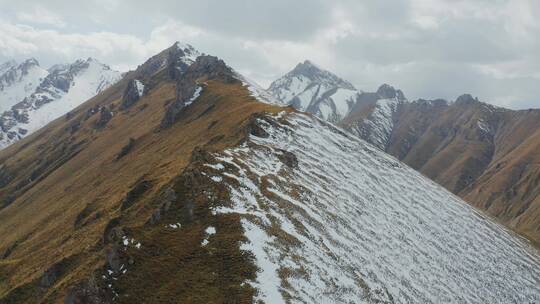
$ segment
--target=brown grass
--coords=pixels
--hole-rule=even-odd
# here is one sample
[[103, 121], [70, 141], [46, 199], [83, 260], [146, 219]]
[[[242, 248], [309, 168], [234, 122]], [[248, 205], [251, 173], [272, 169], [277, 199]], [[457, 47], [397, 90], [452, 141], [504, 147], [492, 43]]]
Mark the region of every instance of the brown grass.
[[[245, 254], [239, 251], [239, 242], [242, 237], [238, 219], [232, 216], [215, 217], [210, 214], [207, 201], [188, 196], [198, 194], [175, 186], [196, 203], [200, 218], [182, 228], [182, 233], [167, 231], [162, 224], [151, 227], [145, 224], [155, 209], [160, 192], [188, 167], [193, 149], [200, 146], [209, 151], [218, 151], [235, 145], [246, 137], [245, 127], [254, 113], [280, 111], [284, 109], [256, 102], [241, 84], [225, 84], [210, 81], [197, 102], [185, 109], [178, 122], [169, 129], [157, 131], [166, 107], [175, 97], [175, 85], [164, 80], [155, 83], [153, 89], [134, 106], [125, 112], [117, 112], [104, 129], [97, 130], [93, 127], [98, 114], [83, 122], [86, 111], [96, 105], [119, 105], [125, 81], [114, 86], [77, 109], [69, 120], [63, 117], [50, 124], [44, 129], [0, 153], [0, 161], [16, 176], [8, 185], [0, 190], [0, 203], [13, 194], [17, 198], [0, 212], [0, 253], [17, 242], [12, 253], [4, 260], [0, 260], [0, 299], [10, 302], [37, 302], [40, 298], [60, 303], [68, 287], [101, 270], [105, 262], [104, 256], [103, 233], [111, 218], [119, 218], [122, 226], [148, 246], [147, 250], [132, 253], [136, 261], [126, 280], [119, 282], [119, 290], [133, 290], [131, 293], [152, 302], [166, 302], [173, 298], [187, 302], [222, 303], [251, 298], [253, 291], [246, 287], [240, 287], [240, 280], [253, 277], [254, 270]], [[47, 268], [64, 259], [70, 259], [69, 270], [50, 288], [37, 288], [36, 283]], [[120, 204], [125, 195], [142, 176], [154, 186], [126, 210], [120, 212]], [[207, 248], [200, 248], [202, 232], [210, 222], [219, 230], [212, 238]], [[118, 154], [130, 138], [136, 138], [136, 144], [123, 158], [116, 160]], [[75, 121], [81, 121], [81, 128], [72, 134], [66, 130]], [[195, 294], [194, 290], [208, 290], [202, 294]], [[185, 201], [181, 201], [177, 207], [181, 210]], [[29, 181], [31, 175], [37, 176], [35, 180]]]

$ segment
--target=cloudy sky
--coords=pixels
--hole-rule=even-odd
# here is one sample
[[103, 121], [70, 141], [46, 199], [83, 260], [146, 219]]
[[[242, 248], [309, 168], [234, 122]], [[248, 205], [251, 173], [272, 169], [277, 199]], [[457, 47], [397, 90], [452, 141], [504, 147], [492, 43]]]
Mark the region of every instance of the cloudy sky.
[[388, 83], [402, 89], [409, 99], [441, 97], [452, 100], [463, 93], [470, 93], [486, 102], [517, 109], [540, 106], [540, 0], [530, 0], [271, 0], [199, 0], [189, 1], [167, 0], [142, 1], [132, 0], [93, 0], [79, 1], [57, 0], [0, 0], [0, 61], [36, 57], [44, 67], [91, 56], [120, 70], [132, 69], [152, 55], [167, 47], [177, 40], [191, 44], [203, 52], [218, 56], [245, 75], [265, 86], [304, 59], [308, 59], [354, 83], [359, 90], [373, 91], [382, 83]]

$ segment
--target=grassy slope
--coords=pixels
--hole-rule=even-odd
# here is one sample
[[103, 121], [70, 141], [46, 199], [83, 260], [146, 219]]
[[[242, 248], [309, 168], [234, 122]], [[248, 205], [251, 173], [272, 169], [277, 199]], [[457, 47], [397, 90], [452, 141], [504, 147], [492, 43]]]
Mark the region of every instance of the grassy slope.
[[[0, 259], [0, 299], [9, 302], [61, 301], [68, 287], [86, 278], [104, 265], [107, 246], [103, 241], [104, 230], [112, 219], [118, 218], [124, 228], [153, 249], [143, 252], [153, 256], [136, 256], [135, 261], [148, 261], [133, 264], [148, 272], [148, 277], [133, 278], [117, 288], [136, 290], [148, 295], [147, 286], [166, 303], [171, 296], [187, 299], [193, 295], [202, 302], [220, 302], [231, 286], [222, 286], [205, 294], [193, 294], [185, 288], [194, 286], [193, 281], [178, 279], [190, 272], [196, 284], [208, 284], [212, 273], [229, 276], [229, 283], [239, 290], [232, 292], [247, 300], [253, 291], [239, 288], [240, 277], [249, 278], [254, 270], [249, 267], [248, 259], [238, 249], [238, 241], [242, 235], [236, 219], [212, 219], [204, 202], [199, 207], [200, 220], [190, 222], [183, 235], [163, 232], [164, 225], [144, 226], [156, 207], [155, 201], [165, 187], [186, 170], [194, 147], [204, 146], [204, 150], [218, 150], [235, 145], [246, 135], [245, 127], [254, 113], [266, 111], [274, 112], [282, 109], [256, 102], [240, 84], [226, 84], [210, 82], [197, 102], [185, 110], [177, 123], [169, 129], [157, 131], [165, 106], [175, 98], [175, 85], [163, 78], [134, 106], [126, 111], [117, 112], [104, 129], [95, 129], [94, 125], [100, 113], [83, 122], [79, 130], [72, 134], [66, 130], [71, 123], [82, 119], [88, 109], [96, 105], [119, 105], [122, 92], [127, 83], [123, 81], [78, 108], [70, 119], [59, 118], [44, 129], [0, 153], [0, 160], [15, 178], [5, 187], [0, 189], [0, 200], [4, 200], [14, 192], [18, 198], [0, 212], [0, 254], [11, 248], [13, 252], [5, 259]], [[219, 247], [215, 250], [223, 250], [232, 260], [224, 264], [218, 259], [209, 259], [207, 250], [197, 249], [203, 237], [204, 224], [207, 220], [231, 233], [215, 235], [216, 241], [232, 245]], [[128, 209], [121, 211], [120, 206], [125, 194], [142, 178], [151, 182], [152, 187]], [[51, 287], [42, 285], [43, 272], [59, 262], [62, 269]], [[116, 156], [131, 137], [136, 139], [134, 148], [124, 157], [116, 161]], [[177, 185], [172, 184], [187, 196], [196, 195]], [[150, 282], [161, 282], [159, 293], [157, 287]], [[38, 177], [28, 183], [31, 174]]]

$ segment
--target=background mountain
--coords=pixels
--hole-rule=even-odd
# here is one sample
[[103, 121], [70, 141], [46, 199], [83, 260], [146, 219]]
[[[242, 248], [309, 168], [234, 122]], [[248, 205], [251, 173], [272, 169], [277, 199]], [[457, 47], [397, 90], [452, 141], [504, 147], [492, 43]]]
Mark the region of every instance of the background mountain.
[[300, 63], [291, 71], [271, 84], [268, 90], [275, 98], [285, 104], [294, 106], [298, 110], [312, 113], [326, 120], [337, 122], [345, 117], [356, 100], [357, 92], [353, 85], [346, 81], [327, 71], [323, 70], [307, 60], [303, 63]]
[[67, 113], [85, 101], [113, 84], [120, 79], [121, 73], [114, 70], [92, 58], [85, 60], [78, 60], [71, 64], [55, 65], [47, 70], [41, 68], [35, 59], [30, 59], [18, 65], [13, 62], [7, 62], [0, 67], [0, 149], [4, 148], [45, 125], [49, 122]]
[[[384, 84], [375, 93], [359, 92], [352, 98], [346, 115], [341, 119], [331, 121], [411, 166], [477, 207], [496, 217], [510, 227], [527, 236], [535, 242], [540, 242], [540, 172], [539, 168], [540, 154], [538, 148], [540, 144], [540, 110], [527, 110], [515, 111], [492, 106], [481, 102], [469, 95], [462, 95], [455, 101], [451, 102], [444, 100], [424, 100], [408, 101], [401, 91]], [[280, 90], [294, 96], [305, 91], [302, 87], [294, 86], [291, 81], [289, 86], [285, 85]], [[275, 92], [273, 88], [275, 83], [283, 83], [283, 79], [289, 78], [290, 73], [270, 86], [269, 92]], [[310, 107], [308, 111], [322, 118], [328, 118]], [[286, 103], [298, 107], [297, 103], [290, 99]], [[318, 75], [329, 75], [330, 73], [319, 72]], [[330, 76], [328, 82], [338, 76]], [[316, 83], [325, 81], [317, 78]], [[274, 95], [278, 98], [284, 95]]]
[[539, 300], [540, 261], [538, 252], [509, 231], [481, 215], [453, 195], [395, 159], [326, 122], [288, 108], [268, 104], [258, 97], [264, 95], [218, 58], [205, 55], [190, 58], [190, 48], [177, 43], [153, 57], [113, 85], [58, 120], [0, 152], [0, 302], [5, 303], [122, 303], [145, 302], [238, 303], [335, 302], [400, 303], [415, 300], [422, 302], [534, 302]]

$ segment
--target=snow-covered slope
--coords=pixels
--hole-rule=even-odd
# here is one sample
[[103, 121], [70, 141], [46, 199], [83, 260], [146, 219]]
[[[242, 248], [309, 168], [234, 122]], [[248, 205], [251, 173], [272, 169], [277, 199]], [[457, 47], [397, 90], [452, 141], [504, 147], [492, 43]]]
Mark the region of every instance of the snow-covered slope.
[[356, 97], [358, 93], [352, 84], [327, 71], [320, 68], [308, 60], [299, 64], [291, 71], [271, 84], [268, 90], [275, 98], [285, 104], [294, 106], [298, 110], [312, 113], [326, 120], [337, 122], [344, 118], [348, 113], [356, 101]]
[[215, 160], [207, 165], [212, 180], [228, 185], [233, 205], [215, 208], [214, 214], [239, 214], [247, 240], [241, 248], [252, 253], [260, 270], [256, 281], [246, 282], [258, 289], [258, 299], [268, 303], [540, 303], [540, 266], [539, 253], [515, 235], [478, 212], [458, 198], [405, 165], [368, 144], [314, 117], [293, 113], [258, 120], [259, 130], [242, 146], [217, 154]]
[[63, 115], [110, 86], [120, 79], [121, 73], [114, 70], [94, 59], [90, 58], [86, 60], [78, 60], [72, 64], [66, 65], [56, 65], [48, 70], [38, 70], [29, 82], [33, 85], [26, 85], [27, 90], [13, 98], [4, 100], [0, 95], [0, 104], [6, 104], [10, 107], [5, 107], [0, 117], [0, 149], [9, 145], [40, 128], [55, 119]]
[[364, 101], [364, 103], [359, 102], [351, 111], [347, 117], [340, 124], [355, 135], [367, 141], [385, 152], [394, 128], [394, 122], [400, 106], [407, 101], [402, 92], [387, 84], [382, 84], [375, 93], [360, 93], [358, 101]]
[[29, 59], [19, 64], [14, 61], [9, 61], [1, 65], [0, 66], [0, 113], [9, 110], [12, 106], [21, 101], [26, 97], [33, 93], [40, 84], [43, 79], [47, 76], [48, 71], [40, 67], [36, 59]]

